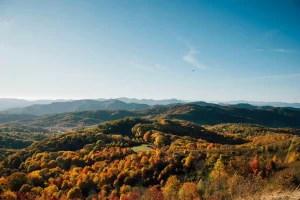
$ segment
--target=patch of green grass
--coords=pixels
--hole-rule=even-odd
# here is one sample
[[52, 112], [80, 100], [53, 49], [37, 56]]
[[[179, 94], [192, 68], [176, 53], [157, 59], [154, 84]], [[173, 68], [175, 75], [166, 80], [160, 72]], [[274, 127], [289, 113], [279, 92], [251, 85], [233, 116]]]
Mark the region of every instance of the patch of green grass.
[[142, 152], [155, 150], [154, 147], [149, 144], [143, 144], [138, 146], [132, 147], [133, 151], [138, 152]]

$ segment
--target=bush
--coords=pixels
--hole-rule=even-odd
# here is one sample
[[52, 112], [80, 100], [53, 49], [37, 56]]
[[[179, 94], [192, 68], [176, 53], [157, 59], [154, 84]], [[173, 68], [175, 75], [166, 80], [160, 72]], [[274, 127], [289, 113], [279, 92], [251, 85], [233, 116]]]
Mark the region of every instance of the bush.
[[14, 191], [18, 191], [22, 186], [22, 185], [27, 183], [27, 175], [24, 173], [18, 172], [14, 172], [16, 173], [11, 174], [8, 179], [8, 183], [11, 190]]
[[14, 192], [10, 191], [5, 191], [1, 196], [0, 194], [0, 199], [7, 200], [17, 200], [17, 196]]
[[26, 193], [31, 191], [32, 188], [33, 187], [27, 184], [24, 184], [20, 189], [20, 191], [19, 189], [20, 194]]
[[293, 189], [299, 186], [300, 182], [300, 179], [299, 174], [298, 174], [294, 171], [292, 171], [284, 170], [276, 176], [276, 178], [275, 182], [278, 187], [283, 190], [286, 189]]
[[73, 187], [75, 188], [70, 189], [68, 193], [67, 192], [67, 197], [68, 199], [72, 199], [81, 198], [82, 194], [81, 190], [77, 187]]

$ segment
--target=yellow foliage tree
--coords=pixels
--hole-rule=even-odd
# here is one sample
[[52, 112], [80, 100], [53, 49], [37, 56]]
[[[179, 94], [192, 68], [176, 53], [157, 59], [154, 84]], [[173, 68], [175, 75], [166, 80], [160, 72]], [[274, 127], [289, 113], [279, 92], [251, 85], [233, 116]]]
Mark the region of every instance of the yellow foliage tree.
[[165, 137], [161, 135], [160, 135], [156, 137], [155, 140], [154, 144], [159, 148], [161, 148], [163, 146], [165, 141]]
[[2, 194], [0, 195], [0, 199], [7, 200], [17, 200], [17, 195], [13, 192], [9, 190], [6, 191]]
[[166, 184], [165, 185], [162, 189], [164, 198], [166, 200], [170, 200], [177, 199], [177, 194], [180, 187], [180, 183], [177, 177], [178, 176], [170, 176], [167, 180]]
[[287, 157], [287, 162], [290, 163], [296, 162], [298, 158], [298, 154], [297, 153], [293, 151], [294, 152], [290, 152]]
[[55, 185], [51, 185], [47, 187], [46, 187], [43, 192], [43, 196], [44, 198], [48, 198], [53, 196], [53, 197], [57, 196], [57, 194], [59, 191], [58, 187]]
[[212, 184], [213, 187], [217, 189], [220, 189], [221, 185], [224, 185], [224, 183], [228, 177], [228, 173], [226, 172], [222, 157], [222, 155], [220, 155], [220, 156], [216, 163], [215, 164], [213, 169], [210, 175], [210, 180]]
[[184, 166], [188, 168], [192, 167], [194, 161], [194, 157], [190, 155], [186, 158]]
[[73, 187], [75, 188], [70, 189], [68, 193], [67, 192], [67, 197], [68, 199], [72, 199], [81, 198], [82, 194], [81, 190], [77, 187]]
[[178, 193], [178, 196], [180, 200], [189, 200], [191, 199], [196, 200], [200, 200], [199, 193], [198, 195], [197, 189], [197, 185], [194, 183], [189, 182], [185, 182], [181, 187]]

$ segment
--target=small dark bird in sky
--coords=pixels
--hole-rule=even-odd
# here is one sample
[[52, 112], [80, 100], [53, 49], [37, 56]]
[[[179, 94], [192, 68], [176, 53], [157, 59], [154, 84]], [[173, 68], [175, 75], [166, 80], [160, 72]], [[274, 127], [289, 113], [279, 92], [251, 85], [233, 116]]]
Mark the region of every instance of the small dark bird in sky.
[[193, 69], [193, 71], [194, 71], [194, 70]]

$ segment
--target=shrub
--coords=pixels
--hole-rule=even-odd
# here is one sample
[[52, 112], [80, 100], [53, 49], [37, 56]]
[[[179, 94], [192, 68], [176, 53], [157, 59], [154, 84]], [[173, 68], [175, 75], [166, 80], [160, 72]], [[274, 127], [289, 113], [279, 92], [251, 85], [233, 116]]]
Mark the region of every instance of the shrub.
[[22, 186], [22, 185], [27, 183], [27, 175], [24, 173], [18, 172], [14, 172], [16, 173], [11, 174], [8, 179], [8, 183], [11, 190], [14, 191], [18, 191]]
[[33, 187], [27, 184], [24, 184], [20, 189], [20, 191], [19, 189], [20, 194], [30, 192], [32, 188]]
[[82, 194], [81, 190], [77, 187], [73, 187], [75, 188], [70, 189], [68, 193], [67, 192], [67, 197], [68, 199], [72, 199], [81, 198]]

